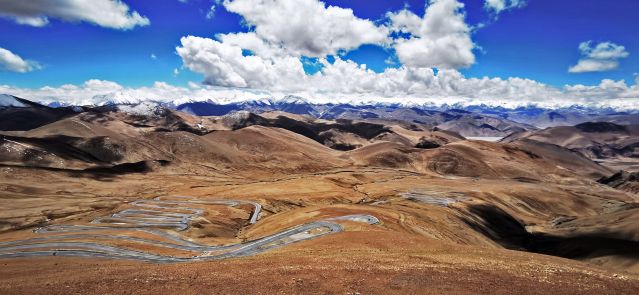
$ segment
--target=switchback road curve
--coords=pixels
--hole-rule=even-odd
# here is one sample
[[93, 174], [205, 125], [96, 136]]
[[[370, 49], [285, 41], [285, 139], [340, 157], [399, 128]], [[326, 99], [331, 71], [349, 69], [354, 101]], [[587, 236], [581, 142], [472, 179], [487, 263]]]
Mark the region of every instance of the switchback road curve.
[[[293, 243], [339, 232], [344, 229], [337, 221], [344, 220], [376, 224], [380, 221], [372, 215], [347, 215], [303, 224], [248, 242], [219, 246], [207, 245], [191, 241], [178, 233], [188, 229], [192, 219], [201, 216], [205, 210], [196, 206], [211, 205], [237, 206], [244, 204], [252, 205], [253, 209], [249, 221], [250, 225], [258, 222], [262, 208], [259, 203], [241, 200], [212, 200], [180, 196], [178, 197], [160, 197], [150, 200], [138, 200], [129, 204], [133, 207], [118, 212], [106, 217], [101, 217], [92, 221], [90, 225], [55, 225], [39, 228], [33, 231], [47, 236], [14, 241], [0, 242], [0, 258], [44, 256], [64, 256], [127, 259], [163, 263], [215, 260], [254, 255], [272, 249]], [[117, 245], [122, 242], [190, 253], [177, 255], [154, 253]], [[137, 233], [141, 233], [150, 238], [141, 238]]]

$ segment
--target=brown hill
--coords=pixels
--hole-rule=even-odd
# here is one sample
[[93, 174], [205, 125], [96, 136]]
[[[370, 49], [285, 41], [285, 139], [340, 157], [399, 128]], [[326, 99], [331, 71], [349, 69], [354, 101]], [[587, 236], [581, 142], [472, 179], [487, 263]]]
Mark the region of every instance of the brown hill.
[[557, 145], [580, 153], [589, 158], [600, 162], [614, 169], [635, 169], [634, 165], [637, 163], [633, 159], [639, 157], [635, 150], [639, 145], [639, 125], [618, 125], [613, 123], [603, 122], [588, 122], [573, 126], [565, 126], [548, 128], [543, 130], [517, 133], [503, 139], [502, 142], [512, 142], [526, 140], [539, 142]]

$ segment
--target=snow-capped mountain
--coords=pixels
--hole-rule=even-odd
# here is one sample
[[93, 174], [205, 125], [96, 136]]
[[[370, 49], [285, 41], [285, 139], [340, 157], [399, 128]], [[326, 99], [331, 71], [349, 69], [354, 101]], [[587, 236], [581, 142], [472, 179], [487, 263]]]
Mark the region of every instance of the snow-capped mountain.
[[0, 94], [0, 107], [28, 107], [24, 103], [20, 102], [17, 98], [11, 95], [4, 94]]
[[[469, 111], [489, 116], [492, 116], [532, 125], [542, 128], [561, 126], [571, 126], [586, 122], [593, 121], [612, 122], [624, 124], [625, 121], [634, 122], [639, 119], [639, 111], [618, 112], [610, 108], [593, 108], [581, 106], [576, 106], [554, 109], [548, 109], [535, 106], [520, 107], [513, 109], [509, 109], [501, 107], [494, 107], [483, 105], [474, 106], [456, 107]], [[445, 111], [448, 108], [440, 108]]]
[[[140, 98], [133, 96], [129, 93], [115, 92], [109, 94], [92, 97], [89, 101], [98, 103], [94, 106], [118, 106], [122, 111], [141, 114], [156, 113], [159, 108], [168, 108], [200, 116], [221, 116], [241, 110], [257, 113], [272, 111], [279, 111], [327, 119], [371, 119], [398, 120], [431, 125], [435, 126], [449, 121], [462, 120], [472, 125], [481, 121], [477, 126], [482, 126], [490, 118], [496, 118], [503, 122], [509, 122], [508, 125], [526, 129], [559, 126], [570, 126], [591, 121], [603, 121], [621, 124], [630, 124], [639, 123], [639, 111], [617, 112], [610, 108], [602, 109], [575, 106], [557, 109], [542, 108], [534, 105], [511, 109], [499, 106], [477, 105], [445, 105], [419, 104], [409, 101], [402, 103], [387, 103], [375, 101], [366, 102], [362, 100], [349, 103], [317, 103], [303, 97], [290, 95], [279, 98], [271, 97], [264, 97], [252, 100], [222, 99], [195, 101], [185, 97], [176, 100]], [[9, 95], [2, 95], [2, 105], [20, 106], [25, 103]], [[51, 107], [69, 106], [58, 103], [49, 103]], [[487, 125], [495, 127], [495, 121]], [[490, 133], [487, 128], [484, 133]], [[476, 118], [472, 119], [473, 114]]]

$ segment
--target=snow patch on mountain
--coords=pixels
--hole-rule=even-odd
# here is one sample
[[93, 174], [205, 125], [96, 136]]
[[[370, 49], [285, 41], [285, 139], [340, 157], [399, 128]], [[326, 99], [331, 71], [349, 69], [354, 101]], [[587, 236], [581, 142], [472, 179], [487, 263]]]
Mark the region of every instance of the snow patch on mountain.
[[118, 104], [114, 106], [120, 111], [128, 114], [143, 116], [161, 116], [167, 113], [167, 109], [163, 106], [156, 102], [146, 101], [136, 104]]
[[0, 94], [0, 107], [29, 107], [23, 103], [19, 101], [13, 96], [5, 94]]

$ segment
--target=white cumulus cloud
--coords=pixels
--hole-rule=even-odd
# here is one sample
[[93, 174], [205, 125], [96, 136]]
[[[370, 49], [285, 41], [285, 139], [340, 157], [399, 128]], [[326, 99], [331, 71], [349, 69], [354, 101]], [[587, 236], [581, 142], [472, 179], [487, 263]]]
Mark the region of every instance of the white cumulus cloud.
[[336, 53], [341, 50], [349, 50], [357, 48], [364, 44], [378, 44], [386, 42], [388, 32], [385, 27], [376, 25], [369, 20], [356, 17], [351, 9], [347, 9], [335, 6], [328, 6], [323, 2], [316, 0], [226, 0], [222, 3], [228, 11], [236, 13], [242, 16], [247, 24], [252, 27], [256, 35], [267, 42], [283, 48], [291, 54], [318, 57]]
[[577, 64], [569, 68], [569, 72], [573, 73], [600, 72], [613, 70], [619, 67], [619, 62], [615, 60], [610, 60], [588, 59], [580, 59]]
[[37, 62], [33, 61], [26, 60], [14, 53], [4, 48], [0, 48], [0, 70], [22, 73], [29, 72], [41, 68]]
[[471, 66], [475, 61], [473, 50], [475, 46], [471, 39], [469, 26], [465, 23], [464, 4], [456, 0], [431, 0], [423, 18], [417, 16], [409, 10], [403, 10], [397, 13], [390, 13], [389, 16], [393, 30], [411, 34], [409, 38], [400, 38], [395, 41], [394, 47], [401, 63], [409, 67], [461, 68]]
[[591, 41], [588, 41], [580, 43], [579, 47], [582, 57], [577, 64], [569, 68], [569, 72], [572, 73], [599, 72], [613, 70], [619, 67], [619, 59], [626, 58], [630, 55], [623, 46], [610, 42], [602, 42], [593, 46]]
[[141, 15], [136, 11], [131, 11], [128, 5], [120, 0], [93, 0], [89, 1], [73, 0], [5, 0], [0, 2], [0, 16], [3, 17], [13, 19], [16, 23], [39, 27], [49, 24], [49, 18], [53, 18], [71, 22], [86, 22], [107, 28], [120, 29], [129, 29], [139, 26], [145, 26], [150, 24], [149, 19]]
[[299, 80], [304, 78], [305, 74], [299, 58], [290, 56], [264, 58], [257, 55], [244, 55], [241, 47], [237, 45], [206, 38], [188, 36], [181, 39], [182, 46], [175, 49], [182, 59], [185, 67], [192, 71], [204, 74], [206, 84], [218, 86], [275, 89], [292, 88]]
[[612, 59], [625, 58], [629, 56], [629, 54], [626, 50], [625, 47], [611, 42], [601, 42], [592, 47], [592, 41], [586, 41], [588, 42], [583, 42], [578, 46], [582, 54], [590, 58], [597, 59]]

